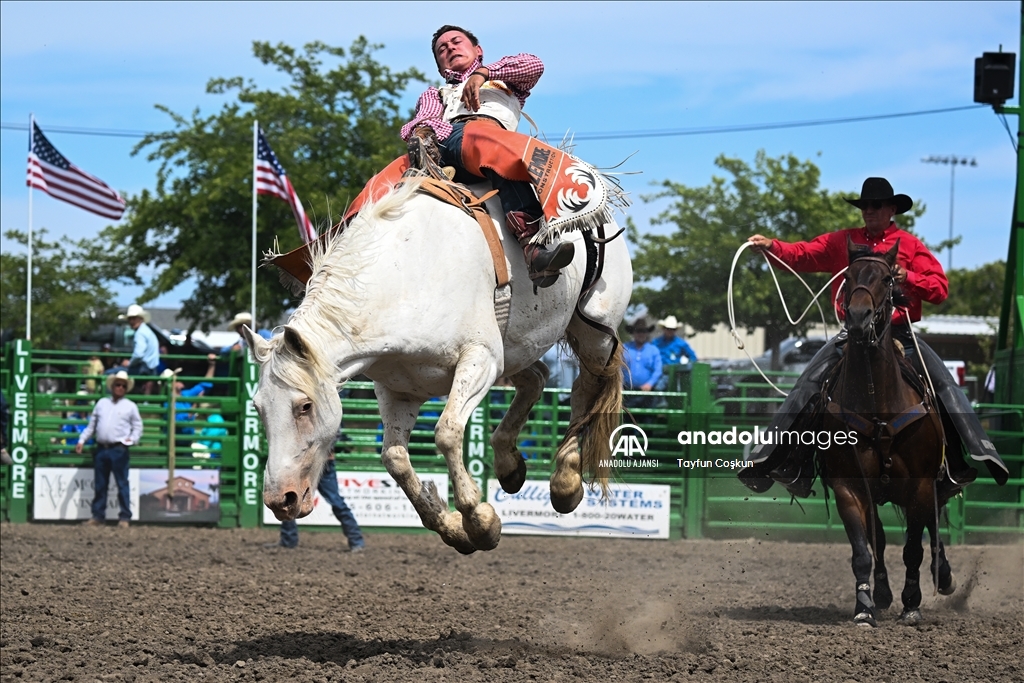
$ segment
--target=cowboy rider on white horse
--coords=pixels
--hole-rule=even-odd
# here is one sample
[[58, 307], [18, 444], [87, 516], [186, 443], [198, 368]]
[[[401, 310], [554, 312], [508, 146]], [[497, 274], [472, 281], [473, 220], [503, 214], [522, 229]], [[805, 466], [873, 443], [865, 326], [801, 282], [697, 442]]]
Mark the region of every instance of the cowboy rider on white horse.
[[549, 246], [530, 242], [542, 225], [544, 210], [531, 183], [537, 181], [536, 159], [563, 154], [552, 148], [536, 150], [543, 145], [533, 144], [534, 155], [528, 164], [522, 156], [530, 137], [515, 132], [526, 100], [545, 69], [537, 56], [524, 53], [506, 57], [487, 65], [483, 65], [483, 50], [474, 34], [460, 27], [445, 24], [432, 37], [432, 52], [439, 71], [447, 83], [439, 89], [431, 86], [419, 98], [414, 119], [402, 128], [401, 135], [409, 144], [410, 154], [397, 159], [370, 180], [349, 208], [343, 222], [355, 215], [363, 205], [378, 198], [399, 181], [403, 173], [425, 152], [438, 165], [455, 167], [455, 182], [474, 184], [487, 179], [498, 192], [508, 227], [522, 246], [532, 282], [541, 288], [551, 286], [558, 279], [559, 271], [572, 262], [575, 247], [570, 241]]

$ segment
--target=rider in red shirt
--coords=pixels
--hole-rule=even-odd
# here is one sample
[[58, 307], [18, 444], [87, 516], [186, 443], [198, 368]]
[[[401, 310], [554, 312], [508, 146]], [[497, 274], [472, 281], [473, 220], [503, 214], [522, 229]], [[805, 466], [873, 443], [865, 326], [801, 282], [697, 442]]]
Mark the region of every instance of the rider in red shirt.
[[[768, 251], [797, 271], [837, 273], [849, 265], [848, 240], [858, 245], [869, 245], [876, 253], [885, 253], [899, 241], [895, 281], [909, 300], [906, 314], [897, 308], [892, 315], [892, 336], [901, 342], [907, 356], [920, 374], [926, 366], [945, 414], [955, 427], [956, 434], [946, 434], [952, 445], [947, 453], [947, 476], [941, 485], [954, 493], [976, 478], [978, 472], [964, 462], [956, 435], [974, 460], [983, 461], [999, 484], [1006, 482], [1008, 470], [985, 433], [964, 393], [954, 384], [943, 362], [927, 344], [917, 338], [918, 354], [908, 324], [920, 320], [922, 301], [940, 305], [948, 296], [948, 282], [941, 265], [919, 239], [896, 226], [892, 217], [910, 210], [913, 201], [905, 194], [896, 195], [885, 178], [868, 178], [863, 185], [860, 199], [846, 201], [861, 209], [864, 226], [824, 234], [806, 242], [789, 243], [756, 234], [747, 240], [759, 250]], [[756, 465], [740, 472], [740, 477], [747, 486], [758, 492], [769, 489], [773, 479], [784, 485], [794, 496], [807, 497], [813, 482], [813, 449], [797, 448], [785, 454], [771, 444], [754, 447], [750, 458]], [[823, 381], [840, 357], [847, 337], [844, 329], [819, 351], [798, 379], [793, 389], [773, 419], [768, 431], [793, 429], [796, 422], [809, 426], [816, 418], [817, 405]], [[833, 302], [837, 300], [842, 278], [832, 283]], [[840, 317], [844, 314], [836, 304]]]

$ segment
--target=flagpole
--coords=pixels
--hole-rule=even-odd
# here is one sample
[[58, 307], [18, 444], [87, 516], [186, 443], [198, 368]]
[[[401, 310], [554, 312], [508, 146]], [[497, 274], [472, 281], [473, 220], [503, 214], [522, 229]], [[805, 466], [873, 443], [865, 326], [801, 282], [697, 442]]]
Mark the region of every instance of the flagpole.
[[252, 210], [252, 246], [251, 269], [251, 305], [250, 309], [253, 319], [253, 329], [258, 329], [256, 305], [256, 279], [257, 257], [257, 168], [258, 146], [258, 134], [259, 128], [257, 119], [253, 126], [253, 159]]
[[[33, 188], [29, 183], [28, 192], [28, 243], [27, 266], [26, 323], [26, 339], [31, 341], [32, 299], [33, 223]], [[32, 153], [33, 145], [34, 123], [34, 113], [30, 113], [29, 138], [29, 153]]]

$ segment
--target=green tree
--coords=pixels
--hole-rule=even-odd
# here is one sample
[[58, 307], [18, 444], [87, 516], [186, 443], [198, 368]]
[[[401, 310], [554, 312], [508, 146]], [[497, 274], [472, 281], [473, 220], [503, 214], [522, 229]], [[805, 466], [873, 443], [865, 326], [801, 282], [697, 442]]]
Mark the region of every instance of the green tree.
[[[636, 247], [633, 259], [634, 274], [640, 283], [633, 296], [658, 316], [673, 314], [698, 330], [711, 330], [716, 324], [727, 321], [727, 285], [733, 254], [748, 237], [758, 233], [787, 241], [807, 240], [828, 231], [862, 224], [858, 210], [842, 200], [859, 196], [859, 192], [831, 192], [820, 187], [820, 171], [812, 161], [801, 161], [791, 154], [772, 159], [760, 150], [751, 165], [740, 159], [719, 156], [714, 163], [731, 177], [713, 177], [709, 186], [691, 187], [667, 180], [661, 183], [661, 191], [641, 198], [648, 202], [669, 200], [669, 206], [651, 221], [654, 226], [671, 226], [671, 233], [641, 232], [631, 223], [627, 234]], [[765, 327], [766, 347], [775, 349], [773, 361], [778, 362], [778, 344], [788, 336], [802, 333], [816, 318], [809, 314], [802, 325], [794, 329], [787, 319], [765, 260], [754, 252], [745, 251], [738, 264], [733, 290], [737, 323], [748, 328]], [[796, 317], [811, 299], [797, 280], [776, 263], [775, 267], [792, 316]], [[918, 203], [911, 211], [897, 218], [902, 228], [911, 230], [915, 219], [925, 211]], [[816, 292], [828, 280], [826, 275], [802, 275]], [[821, 302], [829, 321], [833, 320], [827, 298]]]
[[[99, 261], [101, 251], [88, 239], [77, 242], [46, 242], [46, 229], [34, 231], [32, 295], [32, 343], [37, 348], [59, 348], [95, 329], [99, 324], [114, 321], [116, 314], [112, 293], [106, 286]], [[5, 252], [0, 255], [0, 297], [2, 301], [4, 338], [23, 338], [26, 331], [26, 277], [27, 255]], [[27, 233], [12, 230], [5, 233], [5, 239], [27, 247]]]
[[949, 284], [949, 296], [944, 303], [930, 310], [930, 314], [954, 315], [999, 316], [1001, 311], [1005, 268], [1005, 261], [996, 261], [971, 269], [953, 269], [947, 273]]
[[[315, 224], [321, 230], [329, 228], [370, 176], [405, 150], [398, 131], [407, 118], [398, 100], [411, 81], [425, 80], [417, 69], [395, 72], [375, 60], [374, 52], [380, 48], [360, 36], [347, 50], [313, 41], [300, 51], [283, 44], [253, 43], [256, 58], [286, 75], [291, 82], [279, 90], [259, 89], [254, 82], [237, 78], [214, 78], [207, 84], [207, 93], [230, 98], [216, 114], [201, 116], [197, 107], [189, 118], [157, 105], [172, 118], [174, 130], [147, 136], [134, 150], [136, 154], [148, 149], [148, 159], [160, 162], [155, 189], [128, 198], [126, 218], [119, 224], [106, 229], [100, 239], [121, 246], [108, 258], [110, 276], [146, 286], [140, 301], [147, 301], [194, 277], [198, 286], [183, 306], [183, 316], [205, 329], [250, 306], [252, 129], [257, 118]], [[284, 251], [301, 244], [288, 203], [266, 196], [259, 200], [257, 246], [262, 253], [277, 240]], [[260, 268], [257, 280], [258, 319], [274, 319], [294, 303], [271, 270]], [[336, 62], [332, 69], [324, 65], [324, 58]]]

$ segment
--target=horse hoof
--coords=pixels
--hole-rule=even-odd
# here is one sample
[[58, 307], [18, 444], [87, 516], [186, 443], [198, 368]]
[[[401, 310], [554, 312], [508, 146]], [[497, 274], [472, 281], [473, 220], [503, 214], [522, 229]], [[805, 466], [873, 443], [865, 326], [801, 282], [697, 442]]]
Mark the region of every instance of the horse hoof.
[[898, 623], [909, 626], [914, 626], [920, 623], [923, 618], [919, 609], [914, 609], [912, 610], [905, 610], [898, 619]]
[[515, 494], [519, 492], [524, 484], [526, 479], [527, 469], [525, 461], [517, 451], [519, 460], [516, 470], [503, 478], [499, 477], [499, 482], [503, 491], [509, 494]]
[[576, 509], [583, 498], [584, 492], [581, 485], [569, 497], [559, 497], [553, 494], [551, 496], [551, 503], [556, 512], [563, 514], [567, 514], [571, 513]]
[[858, 626], [876, 627], [877, 623], [875, 618], [870, 612], [861, 612], [854, 616], [854, 623]]
[[467, 515], [463, 515], [463, 526], [473, 546], [479, 550], [491, 550], [498, 546], [501, 535], [501, 521], [491, 505], [487, 503], [481, 503], [476, 506], [472, 512]]
[[878, 610], [885, 611], [892, 605], [893, 596], [890, 590], [880, 590], [876, 587], [873, 596], [875, 606]]
[[939, 586], [938, 589], [938, 593], [945, 596], [952, 595], [955, 591], [957, 587], [957, 583], [954, 575], [950, 574], [950, 578], [949, 585], [945, 587]]

